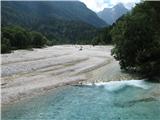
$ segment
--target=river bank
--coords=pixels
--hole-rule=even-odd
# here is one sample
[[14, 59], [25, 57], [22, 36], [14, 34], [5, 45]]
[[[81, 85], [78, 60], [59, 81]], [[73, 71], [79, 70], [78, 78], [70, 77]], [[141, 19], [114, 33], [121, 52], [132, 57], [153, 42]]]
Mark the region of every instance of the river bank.
[[31, 97], [37, 95], [42, 94], [51, 89], [54, 89], [61, 86], [75, 84], [79, 83], [96, 82], [104, 82], [118, 80], [123, 80], [136, 79], [138, 76], [132, 76], [126, 73], [121, 72], [118, 62], [114, 60], [114, 58], [109, 54], [113, 46], [95, 46], [95, 47], [87, 45], [83, 46], [77, 45], [62, 45], [58, 46], [49, 47], [42, 49], [34, 49], [33, 51], [21, 50], [14, 51], [14, 53], [8, 54], [3, 54], [2, 57], [2, 80], [1, 78], [2, 97], [1, 101], [3, 105], [4, 104], [12, 103], [19, 100]]

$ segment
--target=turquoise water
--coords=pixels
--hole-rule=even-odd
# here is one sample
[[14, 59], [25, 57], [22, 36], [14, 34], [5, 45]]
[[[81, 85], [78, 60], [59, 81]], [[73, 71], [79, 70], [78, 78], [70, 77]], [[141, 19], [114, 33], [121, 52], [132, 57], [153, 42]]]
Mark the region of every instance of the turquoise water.
[[140, 81], [132, 81], [128, 82], [118, 82], [100, 83], [93, 85], [73, 86], [69, 86], [59, 90], [55, 92], [51, 91], [45, 95], [32, 98], [28, 100], [24, 100], [14, 104], [5, 106], [2, 107], [2, 120], [160, 120], [160, 98], [156, 96], [154, 92], [158, 90], [160, 85], [159, 84], [147, 83], [143, 81], [139, 82]]

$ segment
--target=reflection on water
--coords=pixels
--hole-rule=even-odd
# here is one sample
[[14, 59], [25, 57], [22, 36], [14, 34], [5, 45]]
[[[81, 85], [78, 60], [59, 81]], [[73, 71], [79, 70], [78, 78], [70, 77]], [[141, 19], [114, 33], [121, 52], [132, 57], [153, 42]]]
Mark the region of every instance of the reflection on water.
[[113, 82], [103, 83], [99, 83], [92, 85], [87, 84], [83, 86], [70, 86], [64, 89], [57, 92], [52, 92], [52, 91], [45, 95], [33, 98], [29, 100], [22, 101], [13, 105], [3, 106], [2, 111], [2, 119], [5, 120], [30, 120], [28, 119], [36, 120], [34, 119], [41, 120], [39, 119], [46, 120], [103, 120], [160, 120], [160, 98], [157, 92], [160, 91], [160, 84], [152, 83], [148, 83], [144, 81], [135, 81], [131, 80], [133, 81]]

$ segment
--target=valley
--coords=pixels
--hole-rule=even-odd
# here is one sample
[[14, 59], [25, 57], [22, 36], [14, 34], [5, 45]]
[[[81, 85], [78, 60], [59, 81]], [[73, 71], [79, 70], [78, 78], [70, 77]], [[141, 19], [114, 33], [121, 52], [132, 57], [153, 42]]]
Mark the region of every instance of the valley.
[[1, 116], [2, 120], [83, 120], [159, 120], [160, 118], [160, 44], [160, 2], [146, 1], [115, 1], [95, 0], [91, 1], [85, 0], [68, 1], [64, 0], [56, 1], [1, 1], [1, 19], [2, 17], [1, 26], [1, 109], [2, 107]]

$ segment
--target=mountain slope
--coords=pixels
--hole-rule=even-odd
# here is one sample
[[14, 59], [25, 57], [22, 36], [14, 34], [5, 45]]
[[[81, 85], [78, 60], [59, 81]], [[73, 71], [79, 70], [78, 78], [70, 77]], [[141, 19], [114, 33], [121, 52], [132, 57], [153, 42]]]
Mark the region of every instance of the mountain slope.
[[111, 25], [119, 18], [124, 14], [126, 14], [128, 12], [128, 8], [127, 10], [122, 3], [120, 3], [118, 4], [112, 8], [104, 8], [104, 10], [97, 13], [97, 15], [107, 23]]
[[2, 4], [2, 23], [7, 24], [11, 24], [15, 23], [30, 26], [34, 25], [38, 23], [51, 22], [58, 20], [76, 21], [80, 21], [91, 25], [95, 27], [102, 27], [106, 26], [106, 23], [97, 16], [96, 13], [95, 13], [86, 7], [85, 4], [82, 3], [77, 1], [66, 1], [68, 2], [63, 1], [57, 2], [59, 1], [31, 1], [27, 2], [23, 1], [11, 1], [13, 2], [7, 1], [3, 1]]
[[92, 11], [86, 7], [83, 3], [76, 1], [66, 1], [68, 2], [62, 1], [61, 2], [55, 1], [26, 1], [28, 2], [22, 1], [2, 1], [1, 4], [2, 27], [4, 27], [10, 25], [17, 25], [23, 27], [32, 31], [36, 31], [40, 32], [44, 35], [55, 44], [66, 44], [64, 43], [74, 44], [78, 43], [79, 44], [90, 44], [90, 43], [92, 39], [97, 33], [97, 29], [106, 26], [106, 23], [102, 20]]

